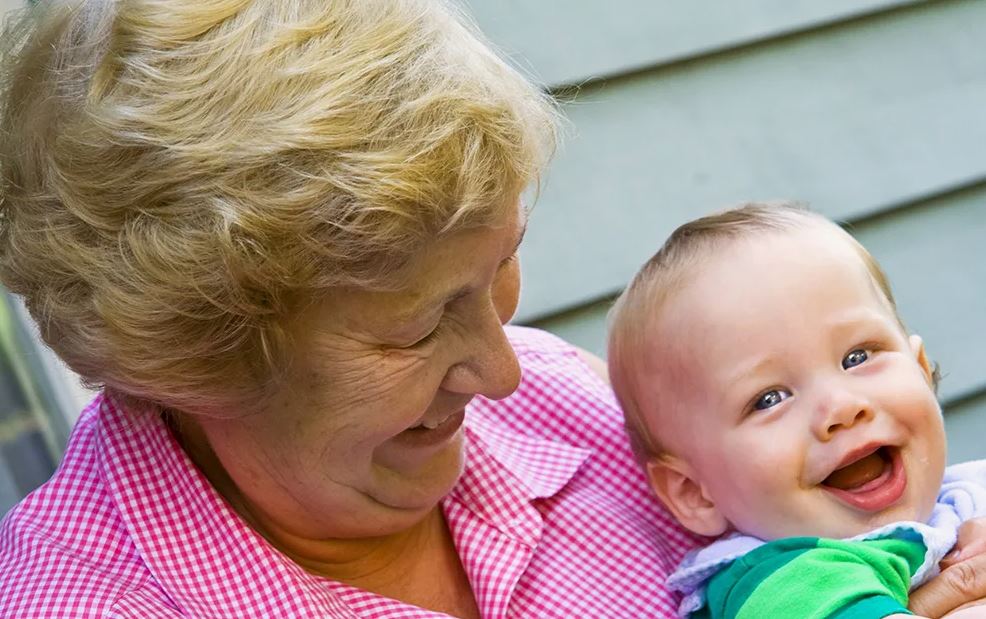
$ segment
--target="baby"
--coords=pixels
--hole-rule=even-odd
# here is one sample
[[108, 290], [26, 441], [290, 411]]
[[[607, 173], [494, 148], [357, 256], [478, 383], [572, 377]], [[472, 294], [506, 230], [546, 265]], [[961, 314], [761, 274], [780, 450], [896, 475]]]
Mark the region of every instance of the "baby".
[[[887, 279], [872, 256], [853, 238], [829, 220], [794, 205], [751, 204], [681, 226], [639, 272], [614, 307], [609, 342], [609, 370], [635, 450], [659, 499], [685, 527], [703, 536], [727, 536], [688, 557], [667, 583], [685, 594], [680, 614], [693, 617], [864, 618], [905, 617], [908, 591], [936, 574], [938, 562], [954, 543], [960, 522], [986, 513], [986, 489], [963, 474], [945, 476], [945, 431], [935, 391], [937, 377], [918, 335], [909, 335], [899, 317]], [[975, 607], [949, 616], [986, 616]]]

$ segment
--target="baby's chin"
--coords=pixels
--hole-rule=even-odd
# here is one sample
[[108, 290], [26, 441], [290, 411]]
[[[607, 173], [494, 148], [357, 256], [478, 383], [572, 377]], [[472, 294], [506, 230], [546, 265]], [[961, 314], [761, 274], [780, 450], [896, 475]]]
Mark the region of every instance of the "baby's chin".
[[865, 534], [887, 525], [906, 521], [927, 522], [935, 503], [933, 497], [930, 502], [925, 500], [900, 503], [874, 514], [870, 514], [847, 508], [839, 509], [834, 513], [830, 510], [820, 510], [816, 518], [799, 518], [795, 524], [793, 519], [781, 526], [763, 528], [759, 534], [753, 534], [763, 539], [770, 540], [792, 537], [820, 537], [838, 539], [850, 538]]
[[891, 524], [907, 521], [923, 521], [917, 508], [902, 507], [901, 509], [889, 510], [890, 513], [882, 513], [874, 515], [863, 515], [858, 519], [847, 519], [843, 522], [834, 523], [826, 528], [826, 533], [816, 536], [841, 539], [859, 536]]

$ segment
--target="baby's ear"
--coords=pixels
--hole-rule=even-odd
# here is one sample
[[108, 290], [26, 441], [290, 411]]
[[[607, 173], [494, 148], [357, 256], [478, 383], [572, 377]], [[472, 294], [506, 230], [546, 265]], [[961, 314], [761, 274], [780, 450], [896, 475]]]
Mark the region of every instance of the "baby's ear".
[[646, 469], [651, 486], [654, 492], [676, 519], [684, 526], [697, 534], [712, 537], [724, 533], [730, 525], [709, 497], [691, 467], [684, 461], [672, 455], [662, 455], [653, 458], [647, 462]]
[[916, 360], [925, 373], [929, 383], [934, 383], [934, 370], [926, 354], [922, 339], [919, 335], [913, 334], [909, 336], [909, 341], [911, 348]]

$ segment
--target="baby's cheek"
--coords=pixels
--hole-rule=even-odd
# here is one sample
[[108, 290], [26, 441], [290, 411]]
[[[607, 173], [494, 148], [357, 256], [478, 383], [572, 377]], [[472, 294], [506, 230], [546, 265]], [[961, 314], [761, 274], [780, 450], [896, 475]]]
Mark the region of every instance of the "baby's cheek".
[[773, 485], [773, 481], [763, 468], [759, 466], [724, 468], [724, 483], [720, 484], [720, 502], [728, 504], [732, 516], [738, 520], [745, 520], [744, 514], [755, 514], [767, 510], [766, 505], [775, 502], [776, 489]]
[[746, 473], [747, 477], [753, 480], [760, 490], [766, 493], [786, 492], [797, 485], [800, 478], [803, 466], [803, 457], [793, 449], [776, 441], [767, 441], [755, 450], [751, 450], [747, 456]]
[[769, 517], [784, 514], [792, 509], [800, 491], [800, 483], [801, 467], [798, 459], [783, 451], [772, 450], [757, 457], [750, 457], [750, 464], [747, 468], [743, 485], [744, 493], [755, 511], [763, 517]]

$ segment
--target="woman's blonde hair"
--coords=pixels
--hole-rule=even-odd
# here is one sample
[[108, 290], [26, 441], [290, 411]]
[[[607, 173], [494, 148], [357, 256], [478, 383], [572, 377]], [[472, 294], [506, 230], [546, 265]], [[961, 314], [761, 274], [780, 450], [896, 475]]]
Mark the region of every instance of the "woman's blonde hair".
[[409, 257], [437, 235], [490, 221], [520, 189], [537, 180], [553, 149], [558, 112], [550, 99], [497, 57], [453, 6], [438, 0], [83, 0], [41, 2], [8, 24], [4, 33], [0, 91], [0, 279], [12, 292], [22, 295], [46, 342], [84, 379], [133, 400], [193, 411], [218, 411], [262, 400], [287, 356], [286, 321], [302, 302], [341, 286], [390, 286]]
[[[874, 257], [852, 236], [832, 221], [796, 202], [753, 202], [691, 221], [677, 228], [654, 255], [643, 265], [617, 300], [609, 313], [609, 328], [607, 352], [610, 378], [623, 411], [632, 449], [641, 462], [665, 452], [667, 447], [649, 433], [644, 421], [648, 404], [648, 377], [644, 369], [648, 351], [655, 345], [653, 330], [668, 299], [683, 287], [686, 283], [718, 249], [734, 241], [767, 232], [790, 232], [811, 227], [827, 228], [851, 246], [865, 266], [875, 286], [885, 299], [888, 308], [905, 333], [906, 329], [899, 316], [888, 278]], [[936, 368], [932, 382], [937, 385], [938, 373]]]

